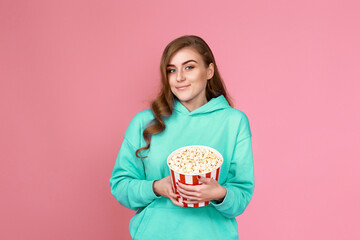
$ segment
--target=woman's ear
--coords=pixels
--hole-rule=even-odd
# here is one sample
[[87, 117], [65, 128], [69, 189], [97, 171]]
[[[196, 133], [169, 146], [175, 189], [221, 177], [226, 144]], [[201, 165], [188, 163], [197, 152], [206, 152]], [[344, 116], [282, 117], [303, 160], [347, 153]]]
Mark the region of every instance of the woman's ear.
[[214, 64], [212, 63], [210, 63], [207, 69], [207, 78], [208, 80], [212, 78], [214, 75]]

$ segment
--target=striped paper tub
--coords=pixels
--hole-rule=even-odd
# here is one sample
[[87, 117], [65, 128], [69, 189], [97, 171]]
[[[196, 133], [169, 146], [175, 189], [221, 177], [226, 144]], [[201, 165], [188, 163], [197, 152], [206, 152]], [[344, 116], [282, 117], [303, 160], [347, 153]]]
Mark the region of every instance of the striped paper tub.
[[[221, 168], [221, 164], [218, 168], [212, 170], [212, 171], [199, 174], [188, 174], [180, 173], [170, 168], [168, 164], [170, 170], [171, 176], [172, 186], [175, 193], [178, 194], [176, 183], [179, 182], [189, 185], [199, 185], [198, 176], [215, 179], [217, 182], [219, 179], [220, 172]], [[180, 148], [174, 151], [168, 156], [167, 163], [172, 156], [185, 149], [185, 148], [192, 147], [197, 147], [206, 148], [210, 149], [213, 153], [223, 161], [223, 158], [221, 154], [216, 150], [210, 147], [197, 145], [191, 145], [193, 146], [188, 146]], [[184, 207], [201, 207], [205, 206], [209, 204], [209, 201], [197, 203], [195, 204], [189, 204], [182, 202], [187, 200], [186, 198], [178, 197], [178, 201], [183, 204]]]

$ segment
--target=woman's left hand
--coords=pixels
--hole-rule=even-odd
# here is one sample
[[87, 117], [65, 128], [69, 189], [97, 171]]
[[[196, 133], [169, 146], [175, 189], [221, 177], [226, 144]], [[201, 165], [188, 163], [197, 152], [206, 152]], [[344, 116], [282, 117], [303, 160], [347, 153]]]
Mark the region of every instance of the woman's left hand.
[[180, 196], [187, 199], [186, 201], [183, 201], [188, 204], [192, 204], [213, 200], [220, 202], [222, 201], [226, 194], [226, 188], [220, 185], [216, 180], [211, 178], [199, 177], [198, 179], [200, 184], [198, 185], [187, 185], [180, 182], [177, 183], [177, 189], [179, 193]]

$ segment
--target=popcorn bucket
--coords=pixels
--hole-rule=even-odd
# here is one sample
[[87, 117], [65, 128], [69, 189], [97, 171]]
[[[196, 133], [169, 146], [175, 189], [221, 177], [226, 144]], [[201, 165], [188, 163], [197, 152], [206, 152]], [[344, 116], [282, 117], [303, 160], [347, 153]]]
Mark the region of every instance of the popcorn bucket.
[[[199, 185], [198, 176], [215, 179], [217, 182], [219, 179], [220, 170], [223, 162], [223, 158], [221, 154], [216, 150], [210, 147], [198, 145], [192, 145], [190, 146], [183, 147], [174, 151], [168, 156], [167, 161], [168, 166], [170, 170], [172, 186], [175, 193], [178, 194], [176, 183], [180, 182], [187, 185]], [[199, 149], [206, 150], [211, 152], [218, 158], [220, 163], [216, 166], [218, 167], [199, 173], [185, 173], [181, 171], [174, 169], [170, 166], [169, 161], [176, 155], [184, 151], [190, 149]], [[202, 207], [208, 205], [210, 201], [195, 203], [197, 204], [189, 204], [182, 202], [187, 200], [186, 198], [178, 197], [178, 201], [183, 204], [184, 207]]]

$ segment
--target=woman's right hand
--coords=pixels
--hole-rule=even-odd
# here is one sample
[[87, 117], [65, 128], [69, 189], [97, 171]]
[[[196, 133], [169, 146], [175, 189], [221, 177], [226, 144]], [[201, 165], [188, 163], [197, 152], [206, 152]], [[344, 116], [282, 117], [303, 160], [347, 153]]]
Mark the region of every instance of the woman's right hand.
[[171, 182], [171, 178], [170, 175], [162, 179], [154, 181], [153, 186], [153, 190], [156, 195], [160, 195], [169, 198], [172, 202], [173, 204], [178, 206], [183, 207], [183, 205], [177, 201], [178, 194], [174, 193]]

